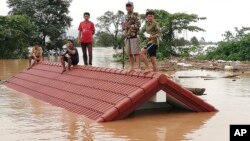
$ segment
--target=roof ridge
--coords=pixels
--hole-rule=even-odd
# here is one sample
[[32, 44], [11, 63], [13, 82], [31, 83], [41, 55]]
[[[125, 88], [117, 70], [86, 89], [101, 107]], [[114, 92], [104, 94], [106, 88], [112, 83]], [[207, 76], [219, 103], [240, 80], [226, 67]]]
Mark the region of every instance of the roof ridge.
[[[113, 68], [100, 67], [85, 65], [78, 65], [73, 68], [75, 69], [80, 69], [92, 71], [102, 72], [116, 74], [124, 75], [129, 76], [135, 76], [145, 78], [153, 78], [158, 76], [158, 72], [153, 72], [145, 73], [141, 71], [139, 72], [135, 71], [131, 71], [119, 69]], [[44, 65], [48, 65], [53, 66], [61, 67], [61, 64], [58, 62], [41, 62], [40, 64]]]

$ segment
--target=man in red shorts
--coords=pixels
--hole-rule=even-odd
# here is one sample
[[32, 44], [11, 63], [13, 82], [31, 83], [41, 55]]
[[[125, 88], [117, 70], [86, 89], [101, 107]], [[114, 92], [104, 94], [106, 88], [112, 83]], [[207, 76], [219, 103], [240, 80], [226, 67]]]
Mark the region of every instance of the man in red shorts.
[[[91, 13], [86, 12], [82, 15], [84, 16], [84, 21], [81, 22], [78, 29], [79, 30], [78, 41], [82, 48], [83, 54], [83, 60], [85, 65], [92, 65], [92, 47], [93, 35], [95, 32], [95, 28], [94, 24], [90, 21], [89, 22], [90, 14]], [[87, 58], [87, 53], [86, 49], [88, 49], [88, 56]]]

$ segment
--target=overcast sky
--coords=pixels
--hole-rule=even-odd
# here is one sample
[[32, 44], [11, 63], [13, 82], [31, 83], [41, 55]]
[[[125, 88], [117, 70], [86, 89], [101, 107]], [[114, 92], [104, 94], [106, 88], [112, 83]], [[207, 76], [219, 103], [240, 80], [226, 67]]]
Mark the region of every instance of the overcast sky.
[[[250, 27], [250, 7], [250, 0], [131, 0], [134, 4], [134, 11], [141, 13], [145, 13], [145, 9], [162, 9], [172, 13], [180, 12], [184, 12], [190, 14], [196, 14], [201, 17], [207, 17], [207, 20], [197, 22], [198, 26], [206, 30], [206, 32], [190, 33], [189, 31], [185, 38], [190, 38], [195, 35], [199, 39], [202, 37], [204, 37], [206, 41], [218, 41], [222, 40], [222, 34], [227, 30], [234, 31], [234, 27], [241, 27], [243, 26]], [[72, 23], [72, 27], [69, 29], [68, 34], [69, 35], [77, 36], [77, 30], [79, 23], [83, 20], [82, 15], [85, 11], [90, 12], [91, 16], [90, 20], [96, 23], [96, 18], [104, 14], [104, 12], [109, 11], [117, 12], [117, 10], [121, 10], [126, 12], [125, 6], [126, 0], [73, 0], [70, 7], [70, 15], [73, 19]], [[9, 10], [6, 3], [7, 0], [0, 0], [0, 15], [7, 15]]]

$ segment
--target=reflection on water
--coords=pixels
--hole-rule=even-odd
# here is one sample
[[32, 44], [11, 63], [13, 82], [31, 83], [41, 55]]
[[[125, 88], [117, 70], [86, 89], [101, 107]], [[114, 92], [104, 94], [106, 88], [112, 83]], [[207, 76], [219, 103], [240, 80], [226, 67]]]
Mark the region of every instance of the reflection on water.
[[[221, 78], [212, 80], [205, 80], [201, 78], [180, 79], [180, 84], [187, 87], [199, 87], [206, 88], [205, 95], [200, 97], [217, 108], [220, 111], [216, 113], [195, 113], [177, 110], [173, 111], [160, 110], [146, 111], [138, 111], [126, 119], [107, 123], [94, 123], [80, 115], [68, 112], [63, 109], [48, 104], [24, 94], [15, 91], [7, 88], [3, 85], [0, 85], [0, 140], [9, 141], [33, 141], [37, 140], [70, 141], [114, 140], [119, 141], [135, 140], [142, 141], [177, 141], [181, 140], [204, 141], [220, 141], [229, 140], [229, 124], [250, 124], [250, 90], [249, 85], [250, 79], [250, 75], [246, 74], [242, 74], [237, 80]], [[28, 60], [0, 60], [0, 79], [5, 80], [27, 67]], [[94, 49], [94, 54], [93, 65], [111, 67], [121, 68], [121, 64], [116, 64], [112, 62], [112, 55], [113, 49], [107, 48]], [[181, 71], [178, 75], [194, 76], [198, 75], [211, 76], [225, 76], [224, 72], [202, 71]], [[57, 61], [55, 57], [45, 58], [49, 60]], [[83, 64], [81, 57], [80, 64]]]
[[147, 112], [149, 111], [142, 113], [136, 113], [131, 117], [127, 119], [119, 121], [104, 123], [103, 124], [105, 131], [113, 132], [114, 135], [119, 136], [125, 136], [125, 135], [129, 138], [133, 140], [150, 141], [156, 140], [163, 141], [167, 140], [171, 141], [175, 141], [183, 139], [183, 135], [195, 129], [198, 129], [205, 122], [216, 113], [200, 113], [198, 114], [188, 113], [184, 111], [155, 111]]

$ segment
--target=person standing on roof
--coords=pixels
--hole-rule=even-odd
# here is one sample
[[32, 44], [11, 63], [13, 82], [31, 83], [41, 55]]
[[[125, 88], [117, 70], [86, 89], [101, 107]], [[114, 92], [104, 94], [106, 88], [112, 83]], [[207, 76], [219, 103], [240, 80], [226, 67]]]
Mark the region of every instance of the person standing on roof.
[[126, 36], [125, 43], [125, 47], [129, 56], [130, 66], [130, 70], [134, 70], [134, 63], [136, 60], [136, 69], [140, 69], [140, 58], [139, 54], [140, 52], [139, 41], [140, 43], [139, 39], [138, 34], [139, 36], [139, 30], [141, 25], [140, 21], [139, 14], [133, 11], [134, 10], [134, 6], [132, 1], [131, 3], [130, 1], [126, 3], [126, 7], [127, 13], [125, 20], [122, 24], [123, 29], [125, 32], [125, 38]]
[[145, 31], [144, 35], [146, 36], [147, 41], [147, 45], [142, 49], [141, 54], [143, 60], [145, 64], [145, 72], [150, 71], [149, 68], [146, 56], [148, 56], [145, 54], [148, 54], [150, 58], [153, 67], [153, 71], [155, 72], [158, 71], [157, 67], [156, 56], [156, 52], [158, 47], [160, 34], [160, 29], [159, 25], [154, 19], [154, 15], [155, 15], [154, 11], [147, 11], [146, 14], [146, 23], [142, 30], [143, 33]]
[[[78, 41], [82, 48], [83, 54], [83, 60], [85, 65], [92, 65], [92, 46], [93, 36], [95, 33], [95, 28], [94, 24], [90, 21], [89, 22], [90, 14], [89, 12], [85, 12], [83, 15], [84, 17], [84, 21], [81, 22], [78, 29], [79, 30]], [[87, 53], [86, 49], [88, 49], [88, 56], [87, 58]]]

